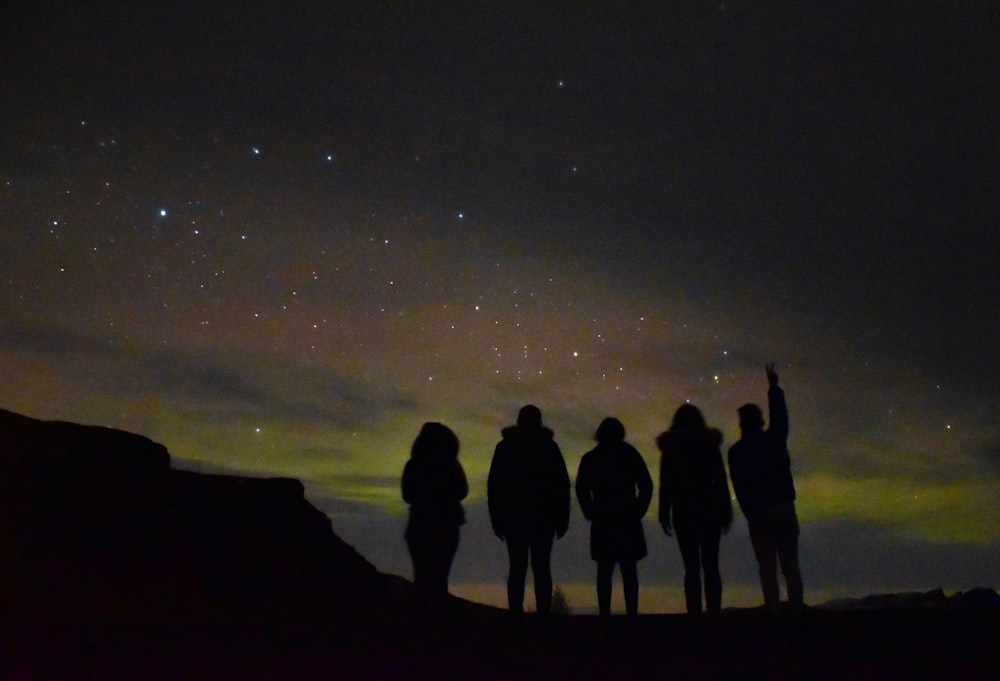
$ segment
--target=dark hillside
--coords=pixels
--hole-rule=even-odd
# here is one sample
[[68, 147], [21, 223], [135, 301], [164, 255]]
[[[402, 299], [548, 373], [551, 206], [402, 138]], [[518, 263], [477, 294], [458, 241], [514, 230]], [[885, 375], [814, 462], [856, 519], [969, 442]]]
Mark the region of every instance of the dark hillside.
[[606, 627], [593, 617], [556, 617], [544, 627], [530, 619], [517, 628], [498, 610], [452, 598], [440, 604], [421, 604], [405, 580], [381, 574], [336, 535], [326, 517], [305, 500], [299, 481], [199, 474], [171, 469], [168, 449], [143, 437], [111, 429], [35, 420], [0, 410], [0, 679], [566, 679], [672, 678], [695, 679], [995, 679], [1000, 668], [1000, 611], [994, 591], [982, 588], [948, 598], [939, 591], [841, 601], [794, 616], [768, 616], [758, 610], [729, 610], [716, 619], [693, 620], [681, 615], [645, 616], [633, 622], [618, 618]]

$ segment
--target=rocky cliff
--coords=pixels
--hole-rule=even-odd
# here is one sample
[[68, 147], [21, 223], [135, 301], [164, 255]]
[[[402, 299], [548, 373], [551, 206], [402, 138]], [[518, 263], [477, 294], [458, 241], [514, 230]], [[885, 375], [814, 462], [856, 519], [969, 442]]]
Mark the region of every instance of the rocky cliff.
[[273, 618], [306, 608], [349, 611], [384, 589], [385, 578], [334, 533], [327, 517], [306, 501], [300, 481], [201, 474], [171, 469], [168, 448], [141, 436], [109, 428], [36, 420], [0, 409], [0, 608], [17, 622], [90, 621], [147, 622], [212, 620], [214, 613], [225, 613], [226, 618]]

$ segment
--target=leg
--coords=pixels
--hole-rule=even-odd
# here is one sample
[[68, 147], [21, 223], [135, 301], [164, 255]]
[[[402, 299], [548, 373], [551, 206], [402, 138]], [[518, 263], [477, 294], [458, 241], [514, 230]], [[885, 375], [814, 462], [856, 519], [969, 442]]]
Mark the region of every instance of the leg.
[[698, 614], [702, 611], [701, 588], [701, 560], [699, 552], [699, 543], [697, 533], [689, 529], [683, 530], [675, 528], [678, 545], [681, 552], [684, 565], [684, 586], [686, 605], [686, 609], [689, 614]]
[[541, 532], [532, 540], [530, 549], [536, 601], [536, 610], [539, 615], [544, 617], [550, 613], [553, 584], [551, 573], [551, 555], [554, 539], [554, 531], [550, 529], [546, 532]]
[[511, 613], [520, 614], [523, 610], [524, 591], [528, 565], [529, 545], [526, 538], [507, 535], [506, 541], [509, 557], [509, 572], [507, 585], [509, 609]]
[[777, 576], [777, 552], [776, 541], [774, 537], [756, 532], [752, 526], [750, 531], [752, 544], [758, 563], [760, 580], [765, 603], [770, 608], [775, 608], [779, 605], [780, 597]]
[[435, 549], [431, 567], [433, 571], [430, 586], [433, 593], [438, 596], [446, 596], [448, 592], [448, 578], [451, 566], [456, 553], [459, 539], [458, 527], [442, 528], [439, 542]]
[[702, 568], [704, 572], [706, 609], [710, 613], [715, 614], [721, 612], [722, 590], [722, 582], [719, 567], [719, 550], [721, 535], [719, 528], [705, 528], [701, 548]]
[[416, 589], [422, 591], [425, 587], [427, 578], [425, 565], [426, 561], [421, 542], [412, 536], [407, 536], [406, 540], [410, 555], [413, 568], [413, 582]]
[[610, 614], [610, 607], [612, 592], [612, 584], [614, 568], [615, 565], [613, 561], [602, 560], [597, 562], [597, 592], [599, 609], [599, 613], [602, 618], [607, 618]]
[[780, 538], [777, 547], [777, 553], [783, 575], [785, 579], [788, 602], [793, 606], [801, 606], [803, 602], [803, 585], [798, 558], [798, 532], [785, 537]]
[[624, 561], [619, 564], [622, 577], [625, 603], [626, 609], [626, 614], [631, 617], [637, 616], [638, 612], [638, 603], [639, 591], [637, 569], [637, 563], [634, 561]]

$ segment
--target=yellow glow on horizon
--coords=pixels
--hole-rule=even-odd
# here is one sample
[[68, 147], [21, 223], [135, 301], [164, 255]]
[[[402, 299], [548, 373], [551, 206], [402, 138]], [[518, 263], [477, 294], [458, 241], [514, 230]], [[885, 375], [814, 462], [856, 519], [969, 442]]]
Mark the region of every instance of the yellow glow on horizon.
[[986, 544], [1000, 539], [1000, 527], [987, 521], [988, 505], [992, 499], [995, 504], [995, 492], [986, 484], [963, 483], [937, 484], [885, 477], [860, 479], [838, 478], [824, 473], [796, 479], [799, 515], [804, 524], [842, 518], [905, 527], [907, 534], [926, 541]]

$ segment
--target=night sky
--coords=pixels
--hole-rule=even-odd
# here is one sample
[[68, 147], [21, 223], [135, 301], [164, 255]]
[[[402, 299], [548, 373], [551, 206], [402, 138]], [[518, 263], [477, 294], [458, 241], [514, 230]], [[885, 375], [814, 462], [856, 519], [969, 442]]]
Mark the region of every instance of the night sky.
[[[679, 404], [690, 400], [725, 434], [725, 448], [738, 439], [736, 408], [748, 400], [765, 404], [764, 362], [775, 361], [788, 399], [807, 602], [879, 592], [1000, 586], [1000, 361], [1000, 273], [1000, 88], [996, 17], [987, 2], [663, 2], [581, 10], [578, 3], [322, 3], [318, 2], [78, 3], [14, 0], [3, 9], [0, 55], [1, 407], [35, 417], [104, 425], [140, 433], [169, 446], [175, 467], [247, 475], [297, 477], [343, 538], [382, 571], [410, 577], [399, 477], [421, 423], [440, 420], [456, 431], [471, 491], [451, 591], [473, 599], [502, 605], [507, 554], [485, 517], [486, 476], [494, 445], [524, 403], [537, 404], [563, 450], [572, 479], [602, 417], [618, 416], [656, 479], [660, 464], [654, 442]], [[676, 544], [657, 526], [655, 500], [645, 524], [651, 555], [640, 564], [641, 611], [682, 612], [682, 566]], [[578, 613], [596, 608], [587, 526], [574, 499], [570, 533], [554, 550], [554, 577]], [[756, 569], [742, 515], [723, 542], [724, 606], [760, 603]]]

